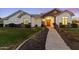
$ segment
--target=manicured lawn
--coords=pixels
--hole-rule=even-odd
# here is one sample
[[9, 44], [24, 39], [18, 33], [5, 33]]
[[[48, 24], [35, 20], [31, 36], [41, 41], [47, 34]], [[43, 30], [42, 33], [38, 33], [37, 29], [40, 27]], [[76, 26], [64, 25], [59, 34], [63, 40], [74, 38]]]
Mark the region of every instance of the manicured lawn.
[[79, 28], [60, 28], [58, 32], [59, 32], [59, 33], [63, 39], [71, 49], [75, 50], [79, 50]]
[[9, 47], [9, 49], [14, 49], [21, 43], [26, 39], [36, 32], [39, 32], [37, 31], [41, 30], [41, 28], [0, 28], [0, 48], [3, 47]]
[[79, 33], [79, 28], [67, 28], [67, 32], [68, 31], [75, 33], [75, 32], [78, 33]]
[[79, 41], [79, 28], [63, 28], [61, 29], [63, 33], [63, 31], [64, 31], [68, 33], [73, 36], [73, 37], [78, 38]]

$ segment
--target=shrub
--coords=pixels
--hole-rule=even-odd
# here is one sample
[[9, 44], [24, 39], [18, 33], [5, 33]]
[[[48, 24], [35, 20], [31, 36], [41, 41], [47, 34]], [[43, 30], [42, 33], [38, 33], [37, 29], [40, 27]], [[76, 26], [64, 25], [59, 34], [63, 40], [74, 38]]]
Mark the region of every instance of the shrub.
[[38, 27], [38, 25], [35, 25], [35, 27]]
[[3, 24], [0, 24], [0, 27], [3, 27]]
[[7, 26], [12, 27], [16, 27], [17, 25], [13, 23], [11, 23]]
[[59, 24], [60, 28], [66, 28], [68, 26], [66, 25], [62, 25], [62, 23]]
[[68, 23], [68, 27], [71, 27], [71, 23]]
[[9, 27], [8, 23], [7, 25], [6, 23], [5, 27]]
[[27, 28], [31, 28], [31, 23], [27, 24], [25, 24], [26, 29]]
[[77, 28], [79, 26], [77, 24], [73, 23], [72, 25], [71, 23], [72, 28]]
[[16, 24], [16, 27], [21, 28], [21, 24]]

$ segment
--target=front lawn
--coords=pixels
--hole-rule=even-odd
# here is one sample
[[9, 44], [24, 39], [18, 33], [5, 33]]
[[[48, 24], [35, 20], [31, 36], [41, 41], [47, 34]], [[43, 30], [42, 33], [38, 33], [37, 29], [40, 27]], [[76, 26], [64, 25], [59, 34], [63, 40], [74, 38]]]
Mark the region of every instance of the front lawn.
[[61, 36], [70, 48], [74, 50], [79, 50], [79, 28], [60, 28], [59, 31], [58, 31]]
[[9, 49], [14, 49], [21, 43], [26, 39], [36, 32], [39, 32], [37, 31], [41, 30], [41, 28], [0, 28], [0, 49], [6, 49], [4, 48]]

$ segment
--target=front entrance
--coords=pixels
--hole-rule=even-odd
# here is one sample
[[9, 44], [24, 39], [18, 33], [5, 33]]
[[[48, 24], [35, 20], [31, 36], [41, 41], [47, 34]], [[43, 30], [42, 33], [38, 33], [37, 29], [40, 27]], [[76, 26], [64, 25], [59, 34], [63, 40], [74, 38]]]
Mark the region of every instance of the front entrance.
[[49, 26], [50, 28], [51, 24], [51, 19], [47, 19], [46, 22], [48, 27]]
[[46, 27], [54, 27], [54, 21], [55, 23], [54, 18], [55, 17], [49, 16], [45, 17], [45, 19], [44, 17], [43, 22]]

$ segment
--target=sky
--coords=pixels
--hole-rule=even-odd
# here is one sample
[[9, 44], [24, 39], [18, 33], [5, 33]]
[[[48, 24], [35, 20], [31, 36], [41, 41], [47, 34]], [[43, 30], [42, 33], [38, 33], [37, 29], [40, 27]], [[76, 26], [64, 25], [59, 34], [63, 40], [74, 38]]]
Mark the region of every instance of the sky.
[[[47, 12], [53, 10], [55, 8], [0, 8], [0, 16], [1, 18], [6, 17], [19, 10], [22, 10], [30, 14], [38, 14]], [[74, 13], [76, 17], [78, 17], [79, 19], [79, 8], [59, 8], [57, 9], [64, 10], [68, 10]]]

